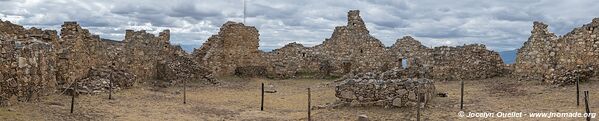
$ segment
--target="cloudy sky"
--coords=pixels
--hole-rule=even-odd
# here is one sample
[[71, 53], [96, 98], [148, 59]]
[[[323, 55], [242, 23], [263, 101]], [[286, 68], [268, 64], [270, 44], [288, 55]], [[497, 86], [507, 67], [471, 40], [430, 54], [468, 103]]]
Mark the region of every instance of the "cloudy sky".
[[[541, 21], [549, 24], [550, 30], [560, 35], [567, 33], [574, 28], [590, 22], [594, 18], [599, 16], [599, 2], [592, 0], [500, 0], [492, 1], [470, 0], [359, 0], [247, 0], [247, 13], [246, 25], [256, 26], [260, 33], [260, 49], [269, 50], [281, 47], [289, 42], [298, 42], [308, 46], [319, 44], [326, 38], [330, 37], [335, 26], [346, 25], [347, 10], [357, 9], [361, 11], [361, 16], [366, 22], [371, 34], [380, 40], [387, 46], [393, 44], [397, 39], [407, 35], [412, 36], [427, 46], [456, 45], [475, 43], [482, 43], [492, 50], [501, 51], [518, 49], [529, 36], [533, 21]], [[64, 21], [78, 21], [83, 27], [104, 38], [116, 40], [122, 40], [126, 29], [145, 30], [156, 34], [164, 29], [171, 29], [171, 43], [181, 45], [188, 50], [199, 47], [209, 36], [218, 32], [220, 26], [227, 21], [243, 22], [243, 0], [92, 0], [0, 0], [0, 19], [9, 21], [29, 27], [35, 27], [49, 29], [58, 29]]]

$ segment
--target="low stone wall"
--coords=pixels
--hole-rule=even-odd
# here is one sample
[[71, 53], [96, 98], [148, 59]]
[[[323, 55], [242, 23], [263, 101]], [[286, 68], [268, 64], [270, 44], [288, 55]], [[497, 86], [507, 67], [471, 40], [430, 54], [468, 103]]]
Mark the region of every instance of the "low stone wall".
[[[112, 80], [112, 87], [114, 91], [133, 86], [134, 83], [137, 76], [125, 69], [110, 67], [103, 66], [98, 68], [94, 67], [89, 70], [87, 75], [81, 80], [76, 82], [77, 86], [77, 92], [86, 94], [95, 93], [107, 92], [110, 88], [110, 83]], [[63, 87], [63, 89], [69, 88], [71, 87]], [[66, 86], [68, 85], [63, 85]]]
[[213, 76], [211, 71], [201, 66], [190, 58], [183, 56], [176, 56], [173, 58], [165, 60], [167, 61], [162, 61], [158, 63], [156, 68], [157, 70], [156, 76], [158, 80], [154, 85], [156, 86], [165, 87], [179, 83], [182, 81], [199, 81], [203, 83], [209, 84], [213, 84], [218, 83], [216, 79]]
[[266, 76], [266, 67], [262, 66], [247, 66], [243, 67], [237, 67], [235, 70], [235, 74], [236, 76], [245, 77], [261, 77]]
[[372, 105], [389, 107], [390, 106], [400, 107], [409, 106], [415, 106], [417, 101], [418, 94], [424, 94], [424, 104], [431, 100], [435, 92], [435, 88], [432, 80], [423, 78], [398, 78], [392, 79], [389, 77], [397, 77], [394, 75], [387, 75], [390, 74], [398, 74], [396, 73], [383, 73], [379, 74], [373, 73], [362, 73], [343, 80], [340, 84], [336, 86], [336, 97], [340, 99], [341, 101], [353, 104], [364, 105]]

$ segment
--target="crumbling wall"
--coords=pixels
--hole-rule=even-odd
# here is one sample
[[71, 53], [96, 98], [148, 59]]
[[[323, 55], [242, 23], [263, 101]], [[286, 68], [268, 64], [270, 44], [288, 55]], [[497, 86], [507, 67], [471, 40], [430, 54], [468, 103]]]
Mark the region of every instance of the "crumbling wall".
[[557, 37], [548, 31], [547, 25], [540, 22], [534, 22], [533, 28], [530, 39], [519, 50], [514, 67], [514, 71], [512, 75], [522, 80], [540, 80], [548, 83], [557, 84], [573, 84], [577, 77], [584, 81], [593, 76], [596, 76], [598, 72], [595, 69], [599, 66], [599, 62], [595, 61], [599, 59], [598, 49], [599, 43], [599, 30], [597, 30], [599, 23], [599, 18], [595, 18], [592, 22], [581, 27], [577, 28], [563, 36]]
[[[0, 22], [0, 43], [1, 47], [0, 56], [0, 66], [0, 103], [3, 104], [7, 100], [12, 100], [27, 101], [41, 95], [47, 94], [60, 87], [60, 89], [70, 88], [75, 83], [83, 87], [81, 90], [87, 90], [87, 92], [97, 92], [98, 90], [107, 89], [105, 80], [115, 80], [118, 87], [127, 87], [132, 86], [130, 79], [147, 79], [155, 77], [157, 71], [156, 68], [157, 63], [166, 59], [171, 59], [177, 56], [188, 56], [180, 47], [170, 45], [169, 42], [170, 35], [168, 30], [161, 32], [158, 37], [143, 31], [136, 32], [128, 30], [124, 41], [117, 41], [102, 39], [98, 36], [92, 34], [75, 22], [66, 22], [62, 25], [60, 39], [56, 31], [42, 30], [34, 28], [26, 29], [19, 25], [8, 22]], [[108, 73], [117, 77], [106, 77], [107, 72]], [[101, 69], [105, 67], [111, 67], [114, 69]], [[122, 70], [126, 68], [129, 70]]]
[[421, 43], [410, 36], [406, 36], [400, 39], [399, 39], [390, 47], [389, 52], [391, 56], [389, 57], [394, 61], [390, 65], [395, 68], [406, 69], [407, 72], [413, 73], [413, 75], [411, 76], [432, 78], [430, 74], [434, 65], [433, 54], [433, 49], [427, 47], [421, 44]]
[[331, 37], [323, 42], [323, 44], [315, 46], [315, 51], [321, 53], [325, 56], [331, 57], [330, 63], [333, 67], [333, 75], [341, 76], [352, 71], [362, 72], [377, 71], [384, 71], [382, 67], [387, 67], [386, 63], [390, 62], [386, 49], [382, 43], [377, 39], [370, 35], [362, 19], [359, 15], [359, 10], [352, 10], [348, 12], [348, 24], [345, 26], [340, 26], [336, 27]]
[[[352, 103], [355, 105], [367, 105], [390, 106], [402, 107], [407, 106], [415, 106], [421, 100], [417, 100], [420, 94], [421, 98], [425, 105], [434, 97], [435, 89], [433, 81], [425, 78], [406, 78], [402, 75], [408, 72], [393, 72], [375, 73], [369, 72], [367, 73], [360, 73], [344, 80], [336, 86], [336, 92], [335, 96], [345, 103]], [[406, 71], [404, 70], [391, 70], [394, 71]]]
[[[407, 62], [407, 68], [419, 73], [423, 72], [422, 76], [428, 76], [436, 79], [453, 80], [460, 78], [467, 79], [477, 79], [488, 78], [500, 75], [503, 62], [497, 53], [486, 49], [483, 45], [468, 45], [456, 47], [441, 47], [432, 49], [424, 46], [412, 37], [407, 36], [399, 40], [392, 46], [388, 48], [384, 46], [382, 42], [370, 35], [366, 26], [360, 15], [358, 10], [350, 10], [347, 15], [347, 25], [336, 27], [330, 38], [326, 39], [323, 43], [312, 47], [306, 47], [297, 43], [290, 43], [281, 48], [265, 53], [258, 51], [258, 38], [257, 29], [238, 23], [228, 22], [223, 25], [219, 33], [209, 38], [200, 49], [196, 49], [193, 54], [196, 60], [222, 76], [234, 75], [235, 70], [245, 70], [252, 67], [265, 67], [267, 71], [267, 76], [273, 78], [293, 78], [308, 75], [315, 77], [339, 77], [351, 72], [357, 73], [364, 72], [386, 71], [398, 67], [402, 67], [402, 60]], [[469, 71], [475, 75], [468, 75]]]
[[124, 65], [132, 70], [131, 71], [138, 77], [138, 80], [144, 80], [156, 78], [157, 73], [156, 68], [156, 64], [163, 60], [176, 57], [176, 54], [183, 54], [181, 49], [174, 46], [170, 45], [169, 41], [170, 33], [169, 29], [159, 33], [157, 37], [154, 35], [143, 30], [139, 31], [127, 30], [126, 31], [125, 39], [123, 41], [125, 45], [124, 49], [126, 53], [122, 54], [126, 56], [126, 62], [129, 62]]
[[514, 68], [513, 75], [514, 76], [522, 80], [543, 80], [545, 76], [549, 70], [554, 68], [556, 63], [555, 53], [554, 49], [556, 45], [557, 37], [554, 33], [549, 32], [546, 24], [539, 22], [534, 22], [533, 29], [529, 38], [527, 42], [524, 43], [523, 47], [519, 49], [517, 54], [516, 61], [514, 64]]
[[266, 59], [268, 61], [267, 72], [268, 77], [275, 78], [293, 78], [299, 76], [319, 76], [318, 74], [322, 72], [319, 70], [320, 66], [321, 60], [324, 59], [321, 55], [317, 55], [312, 48], [305, 47], [301, 44], [297, 43], [290, 43], [281, 48], [274, 50], [263, 55]]
[[196, 61], [200, 63], [202, 66], [210, 68], [211, 71], [214, 71], [216, 76], [227, 76], [234, 75], [237, 68], [251, 66], [263, 66], [265, 62], [260, 51], [258, 49], [259, 34], [257, 29], [252, 26], [246, 26], [243, 24], [229, 21], [222, 25], [218, 34], [212, 36], [204, 43], [200, 49], [196, 49], [193, 54]]
[[[131, 73], [128, 69], [111, 66], [101, 66], [99, 67], [92, 67], [88, 72], [83, 79], [77, 82], [77, 92], [79, 93], [88, 94], [106, 92], [112, 87], [113, 91], [116, 91], [125, 88], [133, 86], [135, 79], [135, 75]], [[64, 87], [63, 90], [67, 88], [69, 87]], [[112, 86], [110, 85], [112, 82]]]
[[402, 67], [402, 63], [396, 63], [398, 62], [405, 61], [407, 65], [408, 70], [423, 73], [418, 77], [425, 77], [440, 80], [476, 79], [480, 79], [489, 78], [501, 75], [503, 72], [503, 62], [497, 52], [487, 50], [485, 46], [481, 44], [474, 44], [454, 47], [444, 46], [429, 48], [425, 46], [410, 36], [406, 36], [396, 42], [390, 49], [392, 57], [396, 62], [392, 64], [395, 67]]
[[54, 53], [51, 42], [57, 41], [56, 31], [47, 30], [43, 31], [35, 28], [25, 29], [21, 26], [13, 24], [7, 21], [0, 21], [0, 101], [0, 105], [8, 105], [12, 102], [17, 101], [29, 101], [36, 100], [41, 96], [43, 96], [53, 92], [56, 86], [55, 72], [56, 56]]
[[485, 46], [481, 44], [472, 44], [468, 45], [453, 47], [442, 46], [440, 47], [435, 47], [433, 50], [433, 59], [434, 63], [431, 74], [434, 79], [445, 80], [472, 79], [482, 79], [489, 78], [501, 75], [503, 70], [503, 62], [500, 57], [498, 53], [493, 51], [487, 50]]
[[80, 25], [75, 22], [64, 22], [61, 29], [60, 38], [55, 47], [58, 57], [58, 71], [57, 78], [60, 85], [69, 85], [74, 82], [83, 78], [87, 74], [89, 70], [100, 61], [95, 59], [98, 58], [98, 54], [96, 52], [99, 48], [95, 47], [97, 46], [100, 40], [99, 36], [93, 35], [86, 29], [81, 28]]
[[172, 58], [168, 58], [159, 62], [157, 65], [156, 70], [157, 71], [156, 76], [158, 80], [153, 85], [164, 87], [181, 83], [181, 81], [193, 81], [200, 82], [206, 84], [213, 84], [218, 83], [216, 79], [213, 76], [211, 71], [206, 68], [201, 66], [190, 57], [183, 55], [177, 55]]

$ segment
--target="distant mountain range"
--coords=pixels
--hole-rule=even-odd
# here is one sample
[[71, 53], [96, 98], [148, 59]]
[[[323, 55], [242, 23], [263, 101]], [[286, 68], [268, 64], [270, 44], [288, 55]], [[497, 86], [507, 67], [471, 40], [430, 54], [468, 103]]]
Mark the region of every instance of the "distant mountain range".
[[509, 51], [505, 51], [499, 52], [499, 53], [501, 57], [504, 62], [504, 63], [509, 64], [513, 64], [515, 61], [517, 54], [518, 50], [507, 50]]

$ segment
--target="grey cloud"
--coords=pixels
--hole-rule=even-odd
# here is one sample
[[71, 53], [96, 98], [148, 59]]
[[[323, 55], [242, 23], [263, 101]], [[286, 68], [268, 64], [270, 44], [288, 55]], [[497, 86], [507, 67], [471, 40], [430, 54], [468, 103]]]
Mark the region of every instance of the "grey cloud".
[[[361, 9], [361, 15], [373, 35], [388, 46], [404, 35], [410, 35], [421, 41], [428, 46], [436, 46], [449, 44], [456, 45], [475, 43], [484, 43], [489, 48], [499, 51], [518, 48], [529, 37], [532, 21], [542, 21], [550, 25], [550, 30], [560, 35], [567, 33], [574, 28], [590, 22], [594, 18], [599, 16], [599, 2], [591, 0], [526, 0], [491, 1], [463, 0], [458, 1], [448, 0], [425, 0], [413, 1], [407, 0], [345, 1], [341, 2], [336, 0], [303, 0], [283, 1], [261, 0], [247, 0], [247, 25], [256, 26], [260, 32], [261, 36], [260, 49], [268, 50], [280, 47], [289, 42], [299, 42], [310, 46], [321, 43], [326, 38], [330, 37], [335, 26], [341, 26], [346, 24], [346, 11], [353, 9]], [[7, 20], [29, 27], [41, 27], [56, 29], [65, 21], [77, 21], [92, 32], [109, 39], [122, 40], [125, 29], [150, 29], [153, 33], [165, 29], [171, 29], [172, 43], [181, 45], [188, 50], [192, 47], [198, 47], [211, 35], [217, 33], [220, 26], [228, 20], [240, 22], [243, 20], [243, 0], [216, 0], [132, 1], [109, 0], [105, 1], [81, 0], [63, 0], [29, 1], [0, 0], [0, 19]]]

